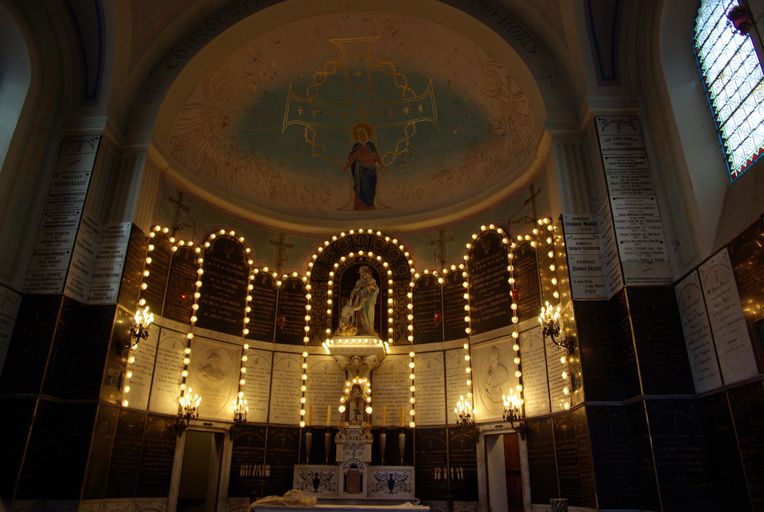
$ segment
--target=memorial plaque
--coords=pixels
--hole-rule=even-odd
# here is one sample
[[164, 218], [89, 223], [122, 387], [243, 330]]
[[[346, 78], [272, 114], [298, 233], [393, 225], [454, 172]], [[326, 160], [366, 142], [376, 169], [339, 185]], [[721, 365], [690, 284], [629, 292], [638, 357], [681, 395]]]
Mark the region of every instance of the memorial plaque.
[[276, 317], [276, 321], [275, 338], [277, 343], [284, 343], [298, 345], [302, 345], [305, 334], [304, 328], [306, 324], [305, 318], [306, 314], [305, 307], [306, 303], [304, 283], [298, 278], [290, 277], [284, 281], [279, 291], [278, 298], [278, 305]]
[[247, 338], [270, 342], [274, 340], [274, 332], [276, 316], [276, 308], [277, 290], [274, 277], [264, 272], [257, 272], [252, 283], [254, 289], [250, 292], [252, 297], [249, 328], [250, 332]]
[[665, 510], [720, 510], [725, 508], [716, 498], [712, 477], [711, 462], [707, 455], [703, 430], [698, 418], [697, 404], [690, 400], [656, 400], [647, 402], [647, 408], [656, 470], [662, 505]]
[[477, 417], [484, 421], [492, 420], [501, 421], [503, 412], [503, 403], [502, 396], [514, 390], [519, 381], [515, 375], [514, 352], [512, 348], [512, 338], [503, 338], [501, 339], [482, 343], [471, 346], [471, 359], [474, 399], [474, 406]]
[[5, 393], [36, 393], [40, 388], [44, 370], [54, 333], [58, 312], [62, 299], [61, 295], [25, 295], [22, 299], [10, 343], [4, 368], [0, 376], [0, 390]]
[[30, 397], [13, 397], [7, 396], [0, 399], [0, 417], [7, 418], [13, 418], [13, 421], [0, 422], [0, 437], [3, 441], [0, 445], [0, 496], [11, 496], [14, 492], [13, 488], [21, 463], [25, 451], [37, 399]]
[[[131, 225], [128, 243], [124, 258], [124, 265], [121, 276], [121, 284], [119, 290], [118, 303], [129, 309], [134, 308], [139, 298], [142, 293], [140, 287], [144, 279], [143, 273], [144, 267], [151, 272], [153, 268], [154, 253], [152, 251], [152, 265], [146, 265], [146, 261], [148, 245], [148, 239], [145, 233], [135, 225]], [[160, 309], [153, 309], [156, 313], [160, 313]], [[167, 258], [169, 261], [169, 254]]]
[[536, 250], [530, 246], [530, 243], [522, 243], [515, 250], [512, 264], [514, 268], [515, 288], [515, 299], [518, 305], [517, 315], [521, 321], [537, 317], [541, 308], [541, 302], [540, 279], [537, 256]]
[[441, 350], [434, 352], [421, 352], [416, 354], [415, 361], [415, 376], [416, 420], [417, 426], [434, 425], [442, 425], [446, 423], [446, 412], [447, 406], [445, 392], [445, 367], [444, 354]]
[[[717, 496], [722, 497], [726, 508], [730, 510], [752, 510], [746, 483], [746, 477], [738, 448], [738, 443], [726, 393], [719, 393], [698, 399], [701, 421], [706, 441], [706, 448], [712, 461], [711, 468]], [[754, 468], [760, 464], [760, 458], [764, 452], [753, 452], [753, 458]], [[756, 469], [749, 475], [759, 482], [752, 485], [757, 486], [764, 484]], [[745, 434], [751, 434], [744, 425], [741, 431]], [[760, 432], [753, 437], [760, 438]], [[760, 442], [754, 438], [754, 443]], [[746, 444], [746, 449], [751, 445]], [[743, 410], [748, 409], [744, 405]]]
[[138, 473], [138, 478], [135, 496], [146, 497], [167, 497], [169, 493], [176, 444], [178, 439], [173, 427], [176, 422], [175, 418], [160, 416], [148, 415], [146, 422], [145, 431]]
[[478, 495], [476, 445], [471, 433], [459, 428], [448, 428], [449, 470], [449, 476], [451, 477], [454, 499], [460, 501], [477, 501]]
[[141, 291], [141, 297], [146, 299], [146, 303], [155, 314], [161, 314], [164, 301], [165, 291], [168, 281], [172, 252], [172, 247], [166, 235], [160, 232], [155, 234], [154, 238], [149, 238], [148, 243], [154, 246], [154, 250], [146, 253], [151, 259], [151, 263], [146, 265], [146, 270], [149, 270], [149, 275], [142, 280], [148, 285], [146, 289]]
[[626, 289], [624, 288], [615, 295], [610, 301], [614, 319], [613, 326], [614, 330], [611, 339], [616, 348], [617, 359], [620, 363], [619, 377], [625, 398], [631, 398], [640, 395], [639, 372], [633, 337], [631, 321]]
[[634, 462], [634, 477], [637, 481], [640, 489], [640, 501], [633, 505], [645, 510], [658, 510], [658, 493], [652, 448], [652, 442], [649, 434], [645, 404], [641, 399], [626, 406], [629, 421], [631, 441], [633, 449], [632, 453]]
[[[21, 499], [79, 500], [84, 477], [85, 469], [95, 416], [96, 406], [91, 404], [58, 403], [40, 400], [37, 408], [35, 421], [27, 448], [22, 471], [19, 479], [16, 498]], [[56, 453], [55, 458], [51, 458], [50, 453]]]
[[249, 272], [249, 267], [243, 245], [237, 240], [228, 236], [219, 236], [212, 241], [210, 247], [205, 250], [204, 254], [201, 295], [198, 301], [197, 326], [234, 335], [241, 335], [245, 311]]
[[52, 351], [49, 360], [43, 389], [45, 393], [54, 396], [68, 398], [97, 398], [100, 393], [102, 374], [107, 352], [110, 335], [115, 314], [115, 306], [90, 306], [81, 304], [74, 300], [64, 297], [60, 313]]
[[22, 295], [0, 284], [0, 374], [2, 373], [4, 364], [17, 314], [21, 303]]
[[666, 287], [627, 288], [632, 328], [636, 345], [644, 394], [691, 394], [693, 390], [692, 380], [674, 292], [672, 288]]
[[507, 270], [508, 262], [508, 254], [500, 236], [493, 232], [485, 232], [473, 241], [468, 263], [471, 325], [473, 335], [493, 330], [510, 324], [511, 310], [510, 290], [508, 281], [509, 275]]
[[414, 343], [424, 343], [439, 342], [443, 340], [443, 316], [442, 289], [437, 277], [431, 274], [424, 274], [417, 280], [413, 292], [413, 311]]
[[408, 355], [387, 355], [373, 372], [371, 377], [373, 394], [373, 415], [372, 424], [377, 425], [383, 425], [383, 414], [386, 407], [388, 412], [387, 425], [407, 426], [410, 420], [409, 411], [410, 406], [409, 401], [410, 396], [409, 361]]
[[708, 313], [724, 384], [729, 384], [758, 375], [758, 369], [746, 321], [744, 317], [731, 263], [726, 248], [709, 259], [698, 268]]
[[[764, 249], [764, 219], [760, 219], [740, 234], [728, 247], [729, 255], [742, 304], [764, 304]], [[744, 313], [749, 325], [760, 323], [764, 318], [764, 312], [763, 308], [746, 307]], [[764, 372], [764, 337], [760, 333], [754, 347], [758, 368], [760, 373]]]
[[248, 419], [251, 422], [266, 423], [268, 418], [269, 402], [271, 379], [271, 370], [273, 353], [269, 351], [256, 350], [250, 349], [248, 353], [248, 359], [245, 366], [247, 369], [246, 383], [243, 389], [249, 406]]
[[257, 498], [262, 497], [266, 481], [265, 454], [266, 428], [246, 425], [237, 429], [233, 435], [233, 443], [231, 459], [228, 494], [229, 497], [242, 497]]
[[141, 341], [134, 351], [130, 351], [135, 358], [135, 362], [130, 367], [132, 376], [129, 382], [130, 388], [130, 392], [123, 397], [128, 399], [130, 407], [145, 410], [148, 408], [148, 404], [155, 362], [157, 353], [160, 328], [153, 324], [149, 327], [149, 335], [147, 339]]
[[98, 411], [93, 438], [90, 448], [82, 495], [86, 499], [97, 499], [104, 498], [106, 494], [107, 479], [112, 456], [112, 450], [116, 432], [120, 409], [109, 406], [101, 406]]
[[690, 367], [696, 392], [704, 392], [721, 386], [721, 375], [710, 326], [699, 278], [697, 272], [693, 271], [675, 286], [675, 292], [682, 325], [683, 334], [687, 350]]
[[306, 419], [307, 425], [332, 426], [338, 425], [339, 420], [338, 408], [340, 395], [344, 386], [345, 378], [345, 372], [331, 356], [311, 355], [308, 359], [308, 375], [306, 397], [306, 408], [307, 414]]
[[548, 504], [550, 498], [559, 497], [556, 475], [555, 454], [552, 419], [548, 418], [526, 421], [527, 429], [527, 446], [529, 469], [529, 476], [531, 491], [531, 501], [535, 504]]
[[595, 500], [594, 477], [584, 408], [579, 409], [558, 415], [554, 417], [554, 432], [557, 467], [560, 495], [569, 499], [569, 504], [575, 506], [596, 507]]
[[198, 410], [200, 418], [230, 420], [232, 416], [231, 405], [236, 396], [238, 390], [239, 372], [241, 356], [241, 346], [207, 339], [196, 336], [192, 343], [191, 361], [189, 365], [187, 383], [198, 394], [204, 398]]
[[184, 246], [175, 251], [172, 256], [163, 311], [163, 316], [182, 323], [189, 323], [194, 302], [195, 285], [197, 278], [197, 271], [198, 267], [196, 254], [192, 247]]
[[467, 353], [462, 349], [445, 350], [446, 372], [445, 371], [446, 380], [446, 385], [447, 423], [451, 424], [456, 422], [456, 415], [453, 410], [460, 396], [464, 396], [472, 390], [466, 385], [467, 376], [466, 372], [467, 364], [464, 357]]
[[273, 368], [271, 382], [279, 384], [271, 387], [270, 411], [268, 421], [272, 424], [286, 424], [295, 425], [299, 423], [301, 377], [302, 373], [302, 358], [300, 354], [273, 352]]
[[123, 410], [119, 416], [112, 452], [111, 463], [109, 469], [106, 497], [111, 498], [135, 496], [138, 472], [146, 420], [146, 414], [142, 412]]
[[464, 297], [466, 290], [463, 285], [464, 281], [461, 270], [457, 270], [448, 273], [445, 277], [445, 281], [443, 289], [443, 306], [444, 340], [451, 340], [465, 338], [465, 328], [469, 325], [464, 321], [465, 313], [464, 306], [467, 305], [467, 301]]
[[445, 499], [449, 488], [448, 477], [448, 458], [446, 434], [446, 428], [428, 429], [417, 428], [414, 432], [415, 438], [415, 470], [416, 494], [420, 499], [439, 500]]
[[550, 401], [547, 377], [547, 362], [544, 341], [542, 336], [541, 327], [538, 325], [533, 328], [520, 333], [519, 340], [523, 378], [523, 393], [526, 417], [536, 416], [550, 413]]
[[176, 415], [178, 410], [179, 385], [181, 381], [181, 371], [183, 367], [184, 351], [186, 344], [186, 335], [182, 333], [163, 328], [160, 333], [159, 341], [149, 404], [149, 410], [165, 414]]
[[300, 432], [299, 428], [279, 427], [269, 427], [267, 434], [266, 461], [266, 479], [264, 490], [264, 495], [282, 495], [292, 488], [294, 466], [297, 462], [300, 443]]
[[761, 434], [764, 430], [764, 390], [760, 381], [729, 390], [729, 398], [743, 466], [748, 480], [748, 489], [750, 490], [753, 510], [761, 510], [764, 506], [764, 439]]
[[[598, 216], [591, 214], [583, 215], [563, 214], [563, 221], [565, 240], [565, 250], [569, 269], [571, 290], [573, 299], [606, 299], [610, 297], [602, 266], [602, 227], [598, 221]], [[609, 208], [607, 214], [609, 219]]]

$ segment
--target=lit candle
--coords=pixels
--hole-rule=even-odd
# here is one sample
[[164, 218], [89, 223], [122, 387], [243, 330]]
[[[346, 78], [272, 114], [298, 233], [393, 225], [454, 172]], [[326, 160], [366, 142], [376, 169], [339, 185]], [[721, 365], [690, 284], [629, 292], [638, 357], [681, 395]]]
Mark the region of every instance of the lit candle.
[[331, 421], [331, 405], [327, 405], [326, 415], [325, 426], [329, 426]]

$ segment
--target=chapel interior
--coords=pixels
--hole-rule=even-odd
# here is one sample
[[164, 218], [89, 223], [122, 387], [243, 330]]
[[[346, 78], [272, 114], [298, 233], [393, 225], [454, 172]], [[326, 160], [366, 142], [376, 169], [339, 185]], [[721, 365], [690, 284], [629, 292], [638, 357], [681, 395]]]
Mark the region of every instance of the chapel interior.
[[142, 512], [246, 511], [305, 505], [453, 512], [764, 510], [764, 170], [759, 158], [764, 152], [763, 0], [44, 0], [0, 0], [0, 511]]

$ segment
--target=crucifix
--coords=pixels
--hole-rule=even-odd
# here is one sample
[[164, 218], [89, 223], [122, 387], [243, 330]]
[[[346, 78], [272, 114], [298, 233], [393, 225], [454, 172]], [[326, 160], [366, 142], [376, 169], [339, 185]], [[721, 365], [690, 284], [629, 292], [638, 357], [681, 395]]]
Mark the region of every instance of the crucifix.
[[532, 182], [529, 187], [530, 195], [515, 212], [516, 213], [524, 209], [529, 203], [531, 206], [531, 216], [524, 215], [517, 218], [512, 218], [512, 215], [507, 221], [507, 232], [510, 238], [512, 237], [512, 224], [525, 223], [533, 224], [537, 220], [536, 202], [536, 198], [542, 191], [535, 189], [534, 185]]
[[186, 227], [193, 227], [193, 223], [192, 225], [180, 222], [181, 212], [188, 214], [190, 209], [189, 206], [182, 204], [183, 197], [183, 193], [178, 190], [177, 199], [168, 196], [168, 201], [175, 205], [175, 211], [171, 228], [171, 236], [175, 236], [176, 232], [182, 230]]
[[435, 247], [434, 254], [435, 266], [440, 265], [440, 269], [444, 269], [446, 267], [447, 251], [446, 243], [454, 240], [452, 235], [445, 236], [445, 232], [441, 228], [438, 238], [429, 242], [431, 246]]
[[286, 266], [288, 258], [286, 249], [293, 248], [294, 244], [290, 243], [286, 243], [284, 233], [279, 233], [278, 239], [269, 241], [271, 245], [278, 247], [276, 257], [276, 270], [278, 274], [282, 274], [284, 269]]

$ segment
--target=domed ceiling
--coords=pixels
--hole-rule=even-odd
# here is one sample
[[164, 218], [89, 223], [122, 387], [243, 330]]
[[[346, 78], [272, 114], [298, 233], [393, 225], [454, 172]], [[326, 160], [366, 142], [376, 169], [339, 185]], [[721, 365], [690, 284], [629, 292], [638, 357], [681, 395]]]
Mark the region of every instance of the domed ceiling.
[[305, 222], [369, 220], [390, 221], [452, 212], [505, 190], [531, 163], [541, 136], [541, 122], [535, 118], [527, 92], [522, 90], [514, 73], [473, 41], [451, 29], [420, 18], [380, 12], [363, 12], [307, 18], [278, 27], [219, 59], [200, 80], [177, 113], [167, 140], [160, 144], [180, 173], [208, 192], [256, 211]]

